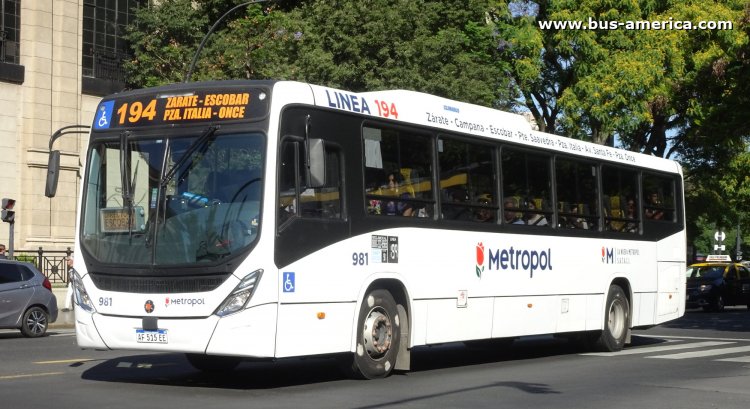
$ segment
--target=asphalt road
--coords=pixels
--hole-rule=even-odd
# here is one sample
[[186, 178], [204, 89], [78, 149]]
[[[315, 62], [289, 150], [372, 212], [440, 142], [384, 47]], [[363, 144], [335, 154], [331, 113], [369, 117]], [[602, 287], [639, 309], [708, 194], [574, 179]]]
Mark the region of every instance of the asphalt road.
[[415, 349], [412, 370], [375, 381], [350, 380], [340, 374], [335, 360], [325, 358], [289, 359], [276, 362], [245, 362], [234, 372], [218, 375], [209, 375], [194, 370], [180, 354], [147, 354], [129, 351], [94, 351], [78, 349], [71, 329], [56, 327], [43, 339], [24, 339], [16, 332], [0, 330], [0, 407], [7, 408], [248, 408], [494, 408], [748, 408], [750, 403], [750, 312], [746, 308], [731, 308], [722, 314], [689, 311], [684, 318], [637, 333], [629, 347], [617, 354], [591, 354], [566, 341], [549, 337], [534, 337], [520, 340], [510, 347], [495, 351], [450, 344]]

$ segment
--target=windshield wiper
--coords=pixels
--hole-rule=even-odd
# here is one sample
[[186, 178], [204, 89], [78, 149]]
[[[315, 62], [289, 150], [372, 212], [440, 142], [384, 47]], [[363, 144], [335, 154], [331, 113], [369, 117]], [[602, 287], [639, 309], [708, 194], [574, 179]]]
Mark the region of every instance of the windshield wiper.
[[120, 134], [120, 166], [123, 206], [127, 209], [128, 215], [128, 224], [129, 236], [132, 236], [132, 221], [134, 208], [133, 197], [133, 188], [130, 176], [130, 155], [128, 142], [128, 138], [130, 135], [130, 131], [125, 131]]
[[208, 143], [216, 132], [221, 127], [218, 125], [212, 125], [207, 128], [204, 131], [187, 149], [177, 162], [175, 162], [171, 168], [167, 171], [162, 180], [160, 186], [162, 188], [168, 184], [175, 175], [180, 167], [193, 157], [193, 153], [199, 149], [204, 152], [208, 147]]

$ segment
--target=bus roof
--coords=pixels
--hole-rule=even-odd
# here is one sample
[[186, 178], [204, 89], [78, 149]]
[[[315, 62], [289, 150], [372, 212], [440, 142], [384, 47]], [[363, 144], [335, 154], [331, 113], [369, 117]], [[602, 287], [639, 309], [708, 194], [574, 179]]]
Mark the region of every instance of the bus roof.
[[[126, 123], [120, 126], [154, 125], [171, 123], [167, 106], [162, 101], [168, 95], [197, 94], [202, 98], [209, 93], [229, 92], [234, 89], [267, 89], [287, 94], [281, 100], [291, 103], [295, 101], [303, 103], [314, 101], [315, 105], [372, 117], [441, 129], [451, 132], [473, 135], [549, 150], [672, 173], [683, 174], [680, 165], [674, 161], [533, 130], [530, 124], [524, 116], [419, 92], [406, 90], [391, 90], [357, 93], [327, 87], [291, 81], [227, 80], [172, 84], [158, 87], [129, 91], [105, 97], [99, 104], [94, 130], [110, 129], [110, 125], [101, 128], [96, 123], [102, 122], [102, 114], [112, 117], [118, 111], [113, 100], [120, 104], [143, 100], [142, 105], [147, 107], [148, 97], [160, 100], [156, 108], [155, 120]], [[266, 116], [267, 100], [249, 104], [242, 116]], [[216, 120], [218, 112], [214, 110], [208, 121]], [[176, 120], [185, 119], [180, 115], [175, 115]], [[111, 126], [117, 127], [112, 121]]]
[[673, 161], [658, 157], [606, 146], [533, 130], [530, 123], [521, 115], [408, 90], [392, 90], [357, 93], [314, 85], [310, 85], [314, 95], [316, 105], [370, 116], [443, 129], [448, 131], [474, 135], [540, 148], [549, 149], [581, 156], [638, 166], [666, 172], [683, 174], [680, 165]]

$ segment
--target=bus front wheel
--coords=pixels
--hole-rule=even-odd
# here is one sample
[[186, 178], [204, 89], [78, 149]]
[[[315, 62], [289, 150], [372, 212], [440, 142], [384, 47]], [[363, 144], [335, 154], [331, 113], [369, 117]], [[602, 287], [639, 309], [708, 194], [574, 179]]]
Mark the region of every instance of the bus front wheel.
[[613, 352], [622, 350], [627, 337], [629, 322], [629, 303], [625, 293], [619, 285], [611, 285], [607, 296], [604, 320], [604, 328], [599, 335], [594, 344], [595, 348], [600, 351]]
[[386, 290], [376, 289], [367, 294], [360, 309], [357, 328], [357, 342], [351, 369], [356, 377], [367, 379], [376, 379], [388, 376], [395, 365], [399, 348], [400, 336], [400, 327], [397, 306], [390, 292]]

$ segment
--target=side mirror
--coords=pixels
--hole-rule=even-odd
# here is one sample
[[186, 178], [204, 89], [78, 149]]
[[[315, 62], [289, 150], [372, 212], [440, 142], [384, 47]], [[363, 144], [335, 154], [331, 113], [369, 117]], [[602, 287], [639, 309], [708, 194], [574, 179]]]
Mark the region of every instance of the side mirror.
[[325, 186], [326, 156], [324, 142], [322, 139], [314, 139], [310, 138], [308, 146], [309, 152], [308, 151], [309, 159], [309, 187], [316, 188]]
[[48, 161], [47, 176], [45, 194], [46, 197], [51, 198], [55, 196], [57, 188], [59, 176], [60, 162], [60, 150], [55, 150], [50, 152]]

